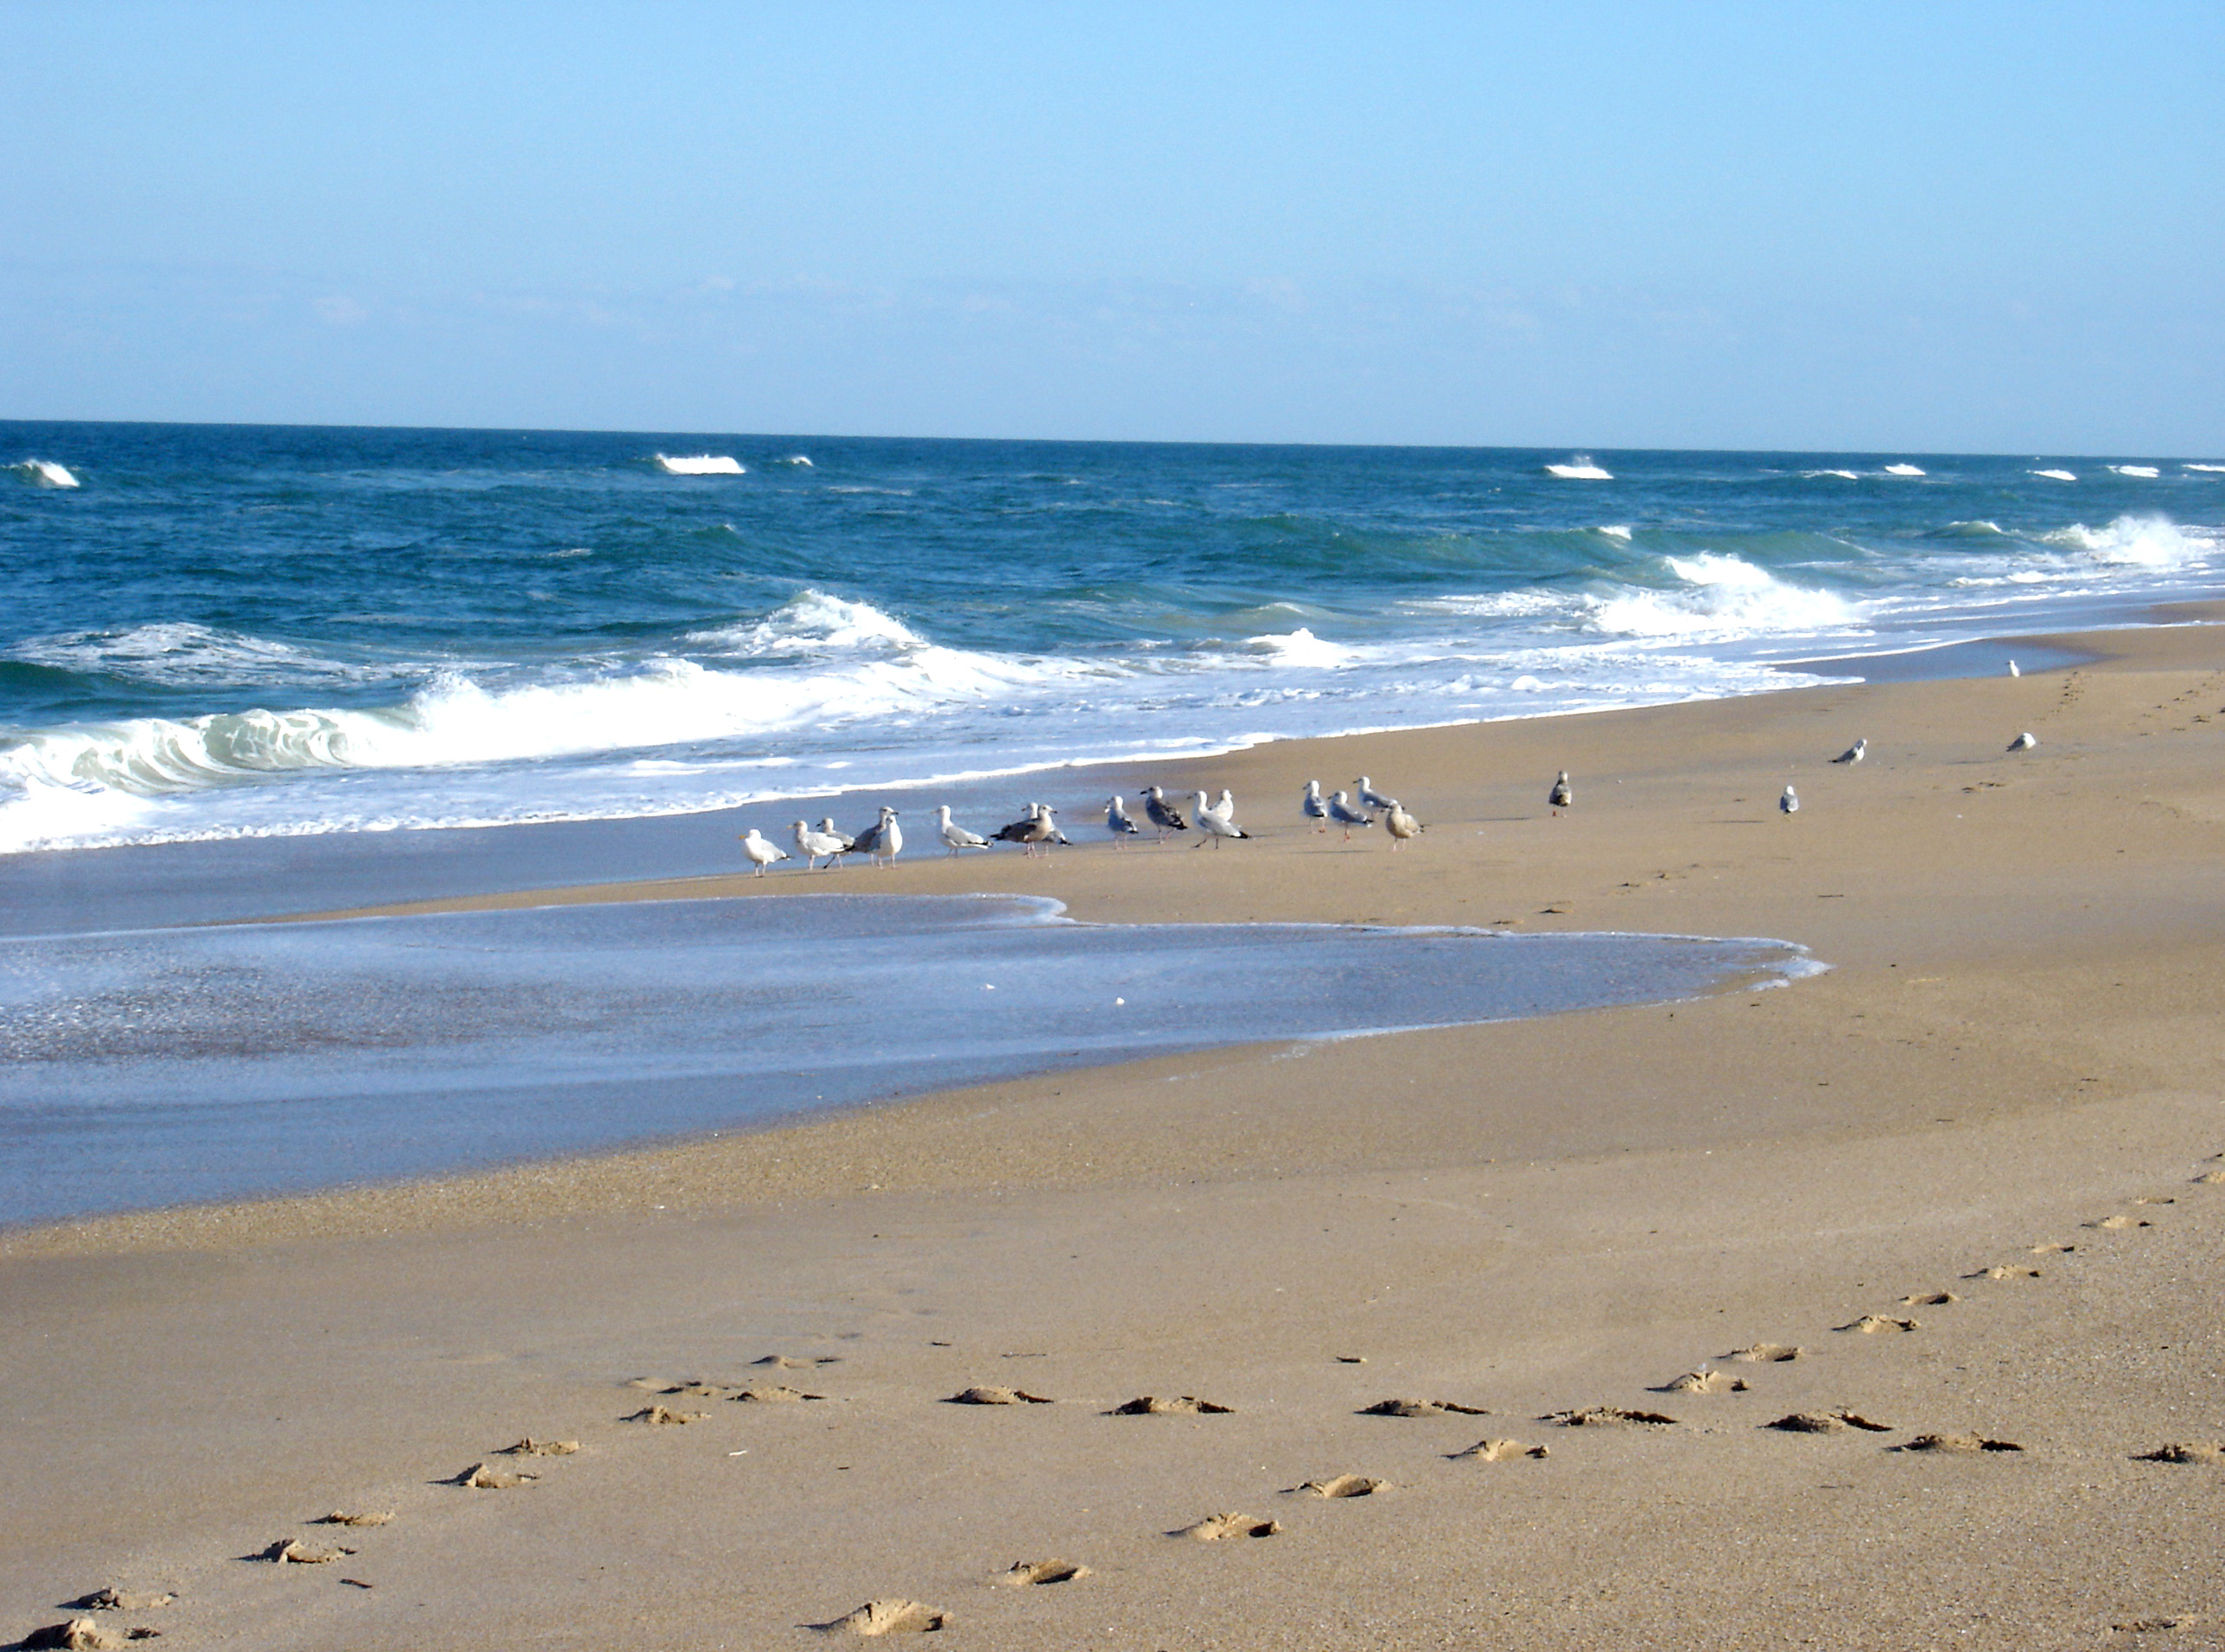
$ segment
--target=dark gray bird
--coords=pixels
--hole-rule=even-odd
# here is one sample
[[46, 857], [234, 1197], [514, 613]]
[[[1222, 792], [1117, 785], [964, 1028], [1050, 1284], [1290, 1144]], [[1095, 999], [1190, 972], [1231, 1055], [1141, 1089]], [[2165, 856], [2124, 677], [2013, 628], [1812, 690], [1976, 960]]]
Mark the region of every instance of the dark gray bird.
[[1328, 818], [1343, 827], [1345, 840], [1349, 841], [1351, 829], [1356, 826], [1364, 828], [1372, 826], [1375, 821], [1372, 814], [1364, 810], [1355, 811], [1348, 806], [1345, 792], [1339, 790], [1332, 794], [1328, 806]]
[[1573, 806], [1573, 793], [1567, 771], [1560, 771], [1549, 793], [1548, 803], [1555, 812]]
[[892, 864], [902, 849], [903, 840], [900, 826], [897, 824], [898, 811], [886, 805], [880, 806], [879, 820], [854, 839], [850, 852], [865, 853], [872, 864]]
[[1160, 842], [1163, 842], [1168, 833], [1189, 830], [1189, 824], [1177, 807], [1165, 800], [1162, 788], [1155, 784], [1145, 789], [1144, 800], [1147, 817], [1158, 831]]

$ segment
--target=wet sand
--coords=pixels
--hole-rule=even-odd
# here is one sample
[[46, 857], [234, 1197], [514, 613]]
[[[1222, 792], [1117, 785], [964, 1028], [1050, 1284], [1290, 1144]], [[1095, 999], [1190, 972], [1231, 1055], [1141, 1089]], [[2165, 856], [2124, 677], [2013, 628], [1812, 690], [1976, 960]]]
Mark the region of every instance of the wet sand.
[[[170, 1647], [797, 1646], [870, 1600], [920, 1603], [872, 1616], [982, 1647], [2225, 1645], [2215, 1533], [2225, 1508], [2219, 1300], [2225, 1200], [2219, 967], [2225, 910], [2225, 633], [2193, 627], [2059, 640], [2095, 663], [2022, 677], [1804, 689], [1751, 700], [1270, 747], [1165, 771], [1168, 792], [1231, 785], [1257, 843], [905, 862], [891, 872], [609, 887], [568, 899], [782, 894], [816, 885], [1054, 895], [1081, 918], [1435, 923], [1783, 937], [1833, 966], [1790, 989], [1315, 1046], [1245, 1048], [1005, 1084], [749, 1134], [428, 1184], [89, 1222], [0, 1237], [8, 1450], [0, 1455], [0, 1635], [85, 1616], [108, 1634], [156, 1627]], [[1304, 830], [1296, 793], [1369, 773], [1430, 826], [1405, 850]], [[65, 1610], [101, 1587], [180, 1597], [130, 1610]], [[286, 1541], [355, 1551], [324, 1562], [242, 1559]], [[1051, 1560], [1089, 1574], [1027, 1584], [1007, 1569]], [[1122, 1415], [1144, 1396], [1229, 1408]], [[373, 1527], [305, 1525], [332, 1511], [393, 1514]], [[1556, 819], [1544, 794], [1566, 767], [1578, 800]], [[500, 1455], [528, 1435], [579, 1451]], [[1827, 762], [1860, 735], [1863, 764]]]

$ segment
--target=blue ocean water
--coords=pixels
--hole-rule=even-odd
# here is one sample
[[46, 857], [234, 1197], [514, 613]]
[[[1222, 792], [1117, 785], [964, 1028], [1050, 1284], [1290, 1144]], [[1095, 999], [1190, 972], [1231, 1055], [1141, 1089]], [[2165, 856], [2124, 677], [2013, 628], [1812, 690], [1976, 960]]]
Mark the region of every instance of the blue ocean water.
[[[778, 438], [728, 435], [0, 423], [0, 852], [196, 839], [684, 815], [762, 800], [1216, 749], [1266, 739], [1724, 695], [1786, 685], [1777, 663], [2130, 618], [2145, 604], [2225, 588], [2225, 467], [2149, 457], [1536, 452]], [[730, 460], [710, 473], [678, 473], [664, 460]]]
[[1046, 899], [815, 895], [794, 898], [684, 901], [0, 940], [0, 1224], [304, 1188], [601, 1148], [663, 1134], [755, 1126], [828, 1107], [1229, 1043], [1311, 1038], [1681, 998], [1753, 981], [1779, 984], [1812, 968], [1796, 948], [1766, 941], [1285, 924], [1083, 925], [1065, 921]]

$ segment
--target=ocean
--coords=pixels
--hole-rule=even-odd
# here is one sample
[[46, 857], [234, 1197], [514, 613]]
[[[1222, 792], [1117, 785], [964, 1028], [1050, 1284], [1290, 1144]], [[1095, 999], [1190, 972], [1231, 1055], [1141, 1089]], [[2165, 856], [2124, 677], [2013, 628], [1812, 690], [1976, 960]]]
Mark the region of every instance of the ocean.
[[1019, 777], [1087, 765], [1121, 780], [1121, 764], [1285, 738], [1746, 694], [1816, 679], [1786, 663], [1930, 649], [1999, 635], [2136, 620], [2147, 605], [2225, 587], [2225, 466], [2148, 456], [1842, 454], [1356, 448], [12, 422], [0, 435], [0, 858], [128, 845], [390, 833], [532, 822], [638, 822], [933, 782], [1007, 807], [1045, 786]]

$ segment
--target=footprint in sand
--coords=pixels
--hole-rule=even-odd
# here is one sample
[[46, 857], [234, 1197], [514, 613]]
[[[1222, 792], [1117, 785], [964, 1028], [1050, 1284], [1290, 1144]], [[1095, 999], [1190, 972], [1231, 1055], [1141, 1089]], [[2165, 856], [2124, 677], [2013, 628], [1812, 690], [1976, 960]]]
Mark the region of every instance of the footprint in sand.
[[1188, 1395], [1171, 1397], [1144, 1395], [1116, 1406], [1104, 1415], [1176, 1414], [1233, 1414], [1234, 1408]]
[[1969, 1279], [1983, 1278], [1995, 1280], [2015, 1278], [2038, 1279], [2043, 1277], [2040, 1270], [2035, 1268], [2004, 1265], [1996, 1265], [1977, 1270], [1963, 1277]]
[[2225, 1168], [2207, 1171], [2198, 1174], [2191, 1179], [2195, 1185], [2215, 1185], [2225, 1184]]
[[69, 1610], [104, 1611], [108, 1610], [137, 1611], [159, 1609], [173, 1603], [180, 1597], [173, 1591], [131, 1591], [106, 1587], [78, 1599], [62, 1603]]
[[799, 1390], [785, 1385], [768, 1384], [754, 1384], [733, 1393], [730, 1398], [736, 1403], [758, 1404], [784, 1404], [823, 1401], [827, 1395]]
[[1072, 1582], [1092, 1575], [1091, 1569], [1083, 1565], [1057, 1559], [1017, 1563], [996, 1578], [998, 1583], [1015, 1587], [1041, 1586]]
[[2201, 1626], [2210, 1620], [2200, 1614], [2185, 1613], [2170, 1616], [2153, 1616], [2110, 1624], [2111, 1634], [2142, 1634], [2176, 1631]]
[[2038, 1243], [2030, 1247], [2032, 1254], [2071, 1254], [2076, 1252], [2077, 1245], [2070, 1243], [2052, 1241]]
[[1593, 1407], [1547, 1414], [1538, 1420], [1571, 1427], [1639, 1425], [1649, 1427], [1676, 1426], [1678, 1419], [1662, 1414], [1609, 1407]]
[[2148, 1206], [2176, 1205], [2175, 1197], [2161, 1196], [2144, 1196], [2133, 1199], [2135, 1205]]
[[1541, 1459], [1550, 1457], [1550, 1448], [1543, 1445], [1529, 1446], [1515, 1440], [1487, 1438], [1462, 1451], [1448, 1454], [1448, 1460], [1477, 1460], [1488, 1462], [1500, 1462], [1520, 1459]]
[[686, 1425], [704, 1419], [708, 1413], [675, 1411], [660, 1405], [651, 1405], [619, 1420], [629, 1422], [638, 1422], [658, 1427]]
[[1798, 1346], [1763, 1342], [1733, 1351], [1724, 1357], [1742, 1362], [1788, 1362], [1805, 1357], [1805, 1349]]
[[1306, 1494], [1326, 1499], [1338, 1499], [1368, 1497], [1390, 1490], [1389, 1483], [1371, 1478], [1347, 1474], [1324, 1480], [1308, 1480], [1295, 1487], [1288, 1488], [1289, 1494]]
[[281, 1564], [329, 1564], [357, 1552], [355, 1548], [341, 1545], [321, 1546], [304, 1544], [297, 1539], [281, 1539], [247, 1558]]
[[1191, 1525], [1169, 1533], [1173, 1537], [1201, 1542], [1214, 1542], [1234, 1538], [1260, 1538], [1279, 1534], [1283, 1529], [1279, 1522], [1272, 1519], [1262, 1520], [1244, 1513], [1226, 1512], [1212, 1515]]
[[1428, 1401], [1401, 1398], [1385, 1399], [1364, 1408], [1355, 1414], [1411, 1418], [1430, 1417], [1451, 1414], [1471, 1415], [1490, 1414], [1488, 1408], [1447, 1401]]
[[335, 1510], [324, 1516], [318, 1518], [311, 1524], [357, 1527], [376, 1527], [389, 1524], [395, 1518], [393, 1512], [350, 1512]]
[[869, 1601], [838, 1619], [806, 1626], [824, 1632], [876, 1636], [892, 1633], [940, 1631], [949, 1625], [949, 1614], [916, 1601], [900, 1599]]
[[1055, 1403], [1050, 1398], [1015, 1388], [993, 1386], [978, 1386], [965, 1388], [946, 1398], [945, 1403], [976, 1406], [1043, 1405]]
[[575, 1440], [540, 1439], [527, 1435], [510, 1446], [500, 1448], [501, 1454], [517, 1456], [553, 1456], [575, 1454], [580, 1450], [580, 1441]]
[[2090, 1228], [2110, 1231], [2150, 1227], [2153, 1224], [2145, 1219], [2122, 1214], [2116, 1214], [2085, 1224]]
[[1652, 1392], [1711, 1394], [1750, 1391], [1751, 1385], [1744, 1379], [1726, 1373], [1704, 1369], [1684, 1374], [1652, 1389]]
[[2137, 1455], [2134, 1460], [2185, 1465], [2196, 1464], [2225, 1464], [2225, 1444], [2201, 1442], [2176, 1442], [2165, 1445], [2151, 1452]]
[[750, 1362], [755, 1366], [789, 1370], [806, 1370], [829, 1364], [841, 1362], [842, 1356], [828, 1355], [823, 1356], [799, 1357], [774, 1354], [761, 1357]]
[[1941, 1306], [1959, 1303], [1961, 1299], [1956, 1293], [1943, 1290], [1908, 1295], [1900, 1299], [1900, 1305], [1906, 1307], [1922, 1306]]
[[2021, 1453], [2025, 1448], [2016, 1443], [1967, 1433], [1927, 1433], [1919, 1435], [1902, 1445], [1888, 1448], [1895, 1452], [1955, 1453]]
[[1836, 1331], [1868, 1335], [1898, 1334], [1913, 1332], [1921, 1329], [1921, 1322], [1911, 1318], [1899, 1318], [1870, 1315], [1864, 1315], [1854, 1322], [1835, 1328]]
[[448, 1483], [472, 1489], [513, 1489], [539, 1479], [540, 1476], [528, 1472], [501, 1470], [485, 1461], [471, 1466], [453, 1478]]
[[1787, 1433], [1826, 1433], [1843, 1432], [1849, 1429], [1875, 1433], [1890, 1431], [1894, 1426], [1873, 1420], [1850, 1410], [1841, 1409], [1826, 1413], [1793, 1413], [1764, 1424], [1765, 1427]]

